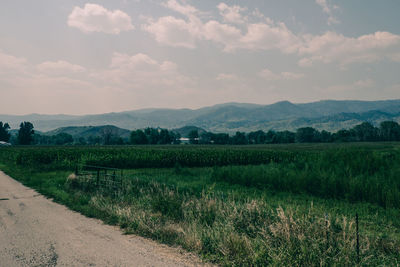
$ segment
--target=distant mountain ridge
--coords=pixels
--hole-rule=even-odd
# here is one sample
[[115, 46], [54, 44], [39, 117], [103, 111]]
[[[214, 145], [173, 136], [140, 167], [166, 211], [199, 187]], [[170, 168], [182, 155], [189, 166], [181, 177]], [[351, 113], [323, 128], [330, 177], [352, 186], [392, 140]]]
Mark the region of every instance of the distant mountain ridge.
[[18, 128], [19, 123], [23, 121], [31, 121], [34, 125], [36, 130], [43, 131], [50, 131], [61, 127], [76, 126], [96, 126], [113, 125], [120, 128], [131, 130], [149, 127], [157, 127], [171, 129], [175, 129], [190, 125], [202, 128], [207, 131], [232, 133], [238, 131], [243, 131], [247, 132], [257, 130], [294, 130], [300, 127], [310, 126], [322, 130], [335, 131], [344, 128], [350, 128], [364, 121], [368, 121], [374, 124], [378, 124], [385, 120], [391, 120], [400, 121], [400, 100], [363, 101], [355, 100], [324, 100], [316, 102], [296, 104], [288, 101], [283, 101], [268, 105], [241, 103], [226, 103], [198, 109], [145, 109], [114, 113], [76, 116], [70, 115], [47, 115], [33, 114], [21, 116], [9, 115], [0, 115], [0, 121], [9, 122], [12, 128]]

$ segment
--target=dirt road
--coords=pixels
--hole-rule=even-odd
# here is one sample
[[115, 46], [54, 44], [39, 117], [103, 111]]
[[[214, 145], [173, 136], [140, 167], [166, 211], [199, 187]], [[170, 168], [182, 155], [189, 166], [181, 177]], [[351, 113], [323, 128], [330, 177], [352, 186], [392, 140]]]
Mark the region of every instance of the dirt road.
[[105, 225], [99, 220], [87, 218], [45, 198], [33, 190], [22, 185], [0, 171], [0, 266], [116, 266], [197, 266], [201, 263], [193, 256], [179, 253], [178, 249], [170, 248], [137, 236], [125, 235], [116, 227]]

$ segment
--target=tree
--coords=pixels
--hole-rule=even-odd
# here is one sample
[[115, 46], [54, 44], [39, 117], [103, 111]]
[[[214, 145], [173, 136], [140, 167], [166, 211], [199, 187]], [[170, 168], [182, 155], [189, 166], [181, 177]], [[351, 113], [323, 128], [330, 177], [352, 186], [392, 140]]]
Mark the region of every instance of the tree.
[[52, 136], [52, 143], [58, 145], [72, 144], [73, 143], [73, 139], [72, 135], [71, 135], [67, 133], [59, 133], [59, 134]]
[[7, 123], [6, 122], [3, 126], [3, 122], [0, 121], [0, 141], [8, 142], [10, 138], [11, 135], [10, 134], [8, 131], [10, 128], [9, 124]]
[[197, 130], [193, 130], [189, 132], [188, 136], [190, 144], [198, 144], [199, 138], [198, 132]]
[[294, 143], [295, 141], [295, 133], [287, 130], [284, 131], [276, 132], [276, 135], [277, 143]]
[[18, 143], [21, 145], [29, 145], [31, 144], [33, 140], [34, 132], [33, 128], [34, 128], [33, 124], [30, 122], [24, 122], [20, 124], [20, 128], [18, 134]]
[[311, 127], [305, 127], [297, 129], [296, 134], [296, 141], [300, 143], [304, 143], [317, 142], [320, 140], [320, 135], [319, 131]]
[[356, 140], [359, 141], [377, 141], [378, 139], [378, 129], [368, 122], [364, 122], [354, 127], [353, 129], [355, 133]]
[[333, 134], [333, 140], [339, 142], [349, 142], [354, 141], [354, 135], [353, 131], [348, 130], [344, 129], [342, 129]]
[[146, 135], [142, 130], [138, 129], [139, 130], [133, 131], [131, 132], [130, 141], [131, 144], [147, 144], [148, 142]]
[[159, 139], [158, 144], [170, 144], [172, 143], [172, 139], [168, 130], [166, 129], [161, 129], [159, 133]]
[[106, 127], [102, 129], [101, 134], [101, 135], [103, 142], [104, 145], [111, 145], [112, 143], [112, 139], [114, 138], [113, 129], [110, 127]]
[[272, 144], [277, 143], [278, 141], [277, 139], [277, 135], [275, 131], [271, 130], [270, 130], [266, 133], [265, 138], [265, 143]]
[[199, 143], [202, 144], [211, 144], [212, 142], [213, 133], [209, 132], [205, 132], [201, 134], [199, 138]]
[[397, 122], [391, 121], [385, 121], [380, 124], [379, 133], [380, 139], [383, 141], [400, 141], [400, 126]]
[[159, 140], [159, 133], [158, 129], [150, 128], [146, 128], [144, 132], [147, 138], [149, 144], [158, 144]]
[[231, 139], [231, 143], [235, 145], [240, 145], [247, 144], [248, 142], [246, 136], [244, 132], [240, 132], [238, 131]]
[[321, 133], [321, 142], [327, 143], [332, 142], [333, 138], [332, 139], [332, 134], [329, 132], [325, 130], [322, 130]]
[[220, 133], [216, 134], [213, 134], [212, 139], [212, 140], [214, 143], [215, 144], [221, 144], [219, 145], [228, 144], [229, 142], [229, 135], [225, 133]]
[[266, 140], [266, 133], [261, 130], [257, 130], [259, 131], [251, 132], [248, 135], [248, 140], [250, 144], [264, 144]]

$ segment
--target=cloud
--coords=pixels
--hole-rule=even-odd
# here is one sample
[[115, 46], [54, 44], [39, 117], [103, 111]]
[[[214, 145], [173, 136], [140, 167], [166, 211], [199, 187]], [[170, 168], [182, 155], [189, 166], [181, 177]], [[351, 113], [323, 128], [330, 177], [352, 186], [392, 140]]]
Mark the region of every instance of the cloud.
[[[169, 0], [164, 6], [185, 16], [186, 20], [169, 16], [161, 17], [157, 20], [149, 20], [147, 24], [143, 25], [142, 29], [153, 35], [157, 42], [161, 44], [176, 47], [195, 48], [198, 41], [207, 40], [222, 45], [224, 52], [233, 52], [238, 49], [255, 50], [268, 50], [275, 49], [283, 51], [285, 53], [292, 53], [300, 46], [300, 39], [288, 29], [284, 23], [274, 23], [271, 19], [263, 18], [264, 22], [256, 23], [247, 23], [244, 25], [246, 30], [243, 34], [239, 28], [230, 24], [222, 23], [216, 20], [211, 20], [203, 22], [198, 14], [199, 10], [189, 5], [181, 4], [174, 0]], [[235, 11], [246, 10], [238, 6], [231, 7], [223, 3], [217, 6], [222, 13], [225, 20], [230, 21], [235, 20], [237, 23], [238, 15]], [[244, 22], [243, 16], [242, 21]]]
[[299, 49], [298, 53], [300, 56], [304, 56], [299, 62], [299, 66], [309, 66], [316, 62], [321, 62], [325, 63], [338, 62], [343, 65], [358, 62], [373, 62], [384, 58], [391, 54], [389, 48], [398, 48], [400, 44], [400, 36], [387, 32], [379, 32], [354, 38], [346, 37], [340, 34], [333, 32], [329, 32], [318, 36], [307, 36], [303, 46]]
[[191, 83], [191, 78], [181, 74], [178, 70], [178, 66], [174, 63], [170, 61], [158, 61], [145, 54], [139, 53], [134, 55], [130, 55], [118, 53], [114, 53], [111, 62], [109, 69], [100, 72], [97, 77], [105, 83], [111, 85], [126, 89], [127, 90], [134, 88], [142, 90], [154, 90], [159, 92], [176, 88], [181, 88]]
[[113, 110], [123, 110], [132, 109], [136, 106], [144, 106], [161, 105], [167, 100], [172, 101], [176, 98], [176, 104], [185, 99], [185, 95], [190, 94], [194, 83], [193, 79], [181, 73], [176, 63], [166, 60], [157, 60], [145, 54], [140, 53], [132, 55], [114, 53], [107, 68], [89, 69], [82, 66], [61, 60], [55, 61], [46, 61], [36, 65], [23, 58], [10, 55], [0, 51], [0, 95], [7, 95], [7, 103], [3, 103], [0, 113], [27, 113], [31, 112], [52, 113], [82, 113], [93, 112], [98, 113]]
[[134, 27], [132, 24], [130, 16], [120, 10], [116, 10], [112, 11], [108, 10], [100, 5], [87, 3], [83, 8], [76, 6], [71, 13], [68, 18], [68, 26], [77, 28], [85, 33], [96, 32], [101, 32], [111, 34], [118, 34], [123, 31], [128, 31], [134, 29]]
[[[156, 41], [162, 45], [192, 49], [196, 48], [198, 43], [202, 41], [209, 41], [221, 47], [224, 52], [233, 53], [238, 50], [259, 51], [266, 51], [275, 50], [283, 53], [296, 55], [300, 57], [298, 64], [303, 67], [310, 66], [317, 62], [322, 63], [338, 63], [342, 66], [357, 62], [361, 63], [378, 61], [384, 58], [399, 62], [400, 36], [387, 32], [377, 32], [357, 37], [349, 37], [330, 31], [320, 35], [304, 34], [295, 34], [282, 22], [276, 22], [260, 13], [257, 9], [248, 13], [253, 16], [251, 20], [257, 19], [261, 22], [250, 22], [249, 16], [244, 16], [240, 13], [248, 10], [246, 8], [234, 5], [230, 6], [222, 2], [217, 7], [224, 23], [214, 19], [202, 20], [200, 11], [194, 7], [176, 0], [169, 0], [164, 6], [184, 16], [184, 18], [177, 18], [173, 16], [166, 16], [156, 19], [148, 19], [147, 24], [143, 25], [142, 29], [153, 35]], [[326, 0], [316, 0], [326, 14], [339, 7], [329, 5]]]
[[375, 85], [375, 81], [371, 79], [366, 79], [362, 80], [359, 80], [355, 82], [354, 82], [353, 86], [355, 87], [362, 88], [366, 88], [371, 87]]
[[178, 1], [174, 0], [170, 0], [162, 5], [172, 10], [182, 14], [189, 17], [191, 16], [195, 16], [200, 11], [193, 6], [185, 4], [180, 4]]
[[196, 25], [190, 22], [186, 22], [185, 20], [176, 18], [171, 16], [162, 17], [155, 21], [150, 22], [147, 25], [143, 25], [142, 29], [152, 34], [155, 38], [158, 43], [169, 46], [176, 47], [182, 47], [192, 49], [196, 47], [196, 41], [198, 33]]
[[9, 72], [16, 71], [21, 71], [25, 68], [27, 60], [25, 58], [21, 58], [6, 54], [0, 50], [0, 74], [5, 74]]
[[258, 75], [264, 79], [269, 81], [286, 80], [295, 80], [300, 79], [304, 77], [304, 74], [300, 73], [287, 72], [275, 73], [268, 69], [264, 69], [260, 71]]
[[239, 12], [246, 11], [246, 8], [243, 8], [237, 5], [229, 6], [228, 5], [224, 3], [220, 3], [217, 7], [219, 11], [225, 22], [232, 23], [240, 24], [244, 23], [248, 19], [247, 18], [242, 16]]
[[333, 24], [337, 24], [341, 22], [333, 15], [333, 11], [334, 9], [338, 9], [338, 6], [334, 5], [332, 6], [328, 4], [327, 0], [315, 0], [316, 4], [318, 4], [322, 9], [324, 13], [328, 15], [328, 23], [329, 25]]
[[60, 60], [58, 61], [47, 61], [40, 64], [35, 67], [40, 71], [40, 72], [52, 75], [64, 75], [67, 73], [81, 73], [87, 70], [83, 67], [79, 65], [73, 64], [70, 63], [65, 61]]
[[227, 73], [221, 73], [217, 75], [216, 80], [221, 81], [237, 81], [238, 79], [238, 78], [235, 74]]

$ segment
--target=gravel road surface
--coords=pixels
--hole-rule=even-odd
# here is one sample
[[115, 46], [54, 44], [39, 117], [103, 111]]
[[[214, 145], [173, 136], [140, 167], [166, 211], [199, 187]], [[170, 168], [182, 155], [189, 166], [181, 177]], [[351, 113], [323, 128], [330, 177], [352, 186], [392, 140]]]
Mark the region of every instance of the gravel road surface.
[[105, 225], [99, 220], [88, 218], [83, 216], [47, 199], [33, 190], [22, 185], [0, 171], [0, 267], [25, 266], [198, 266], [202, 265], [196, 257], [189, 254], [182, 253], [177, 249], [164, 246], [143, 238], [132, 235], [125, 235], [116, 227]]

